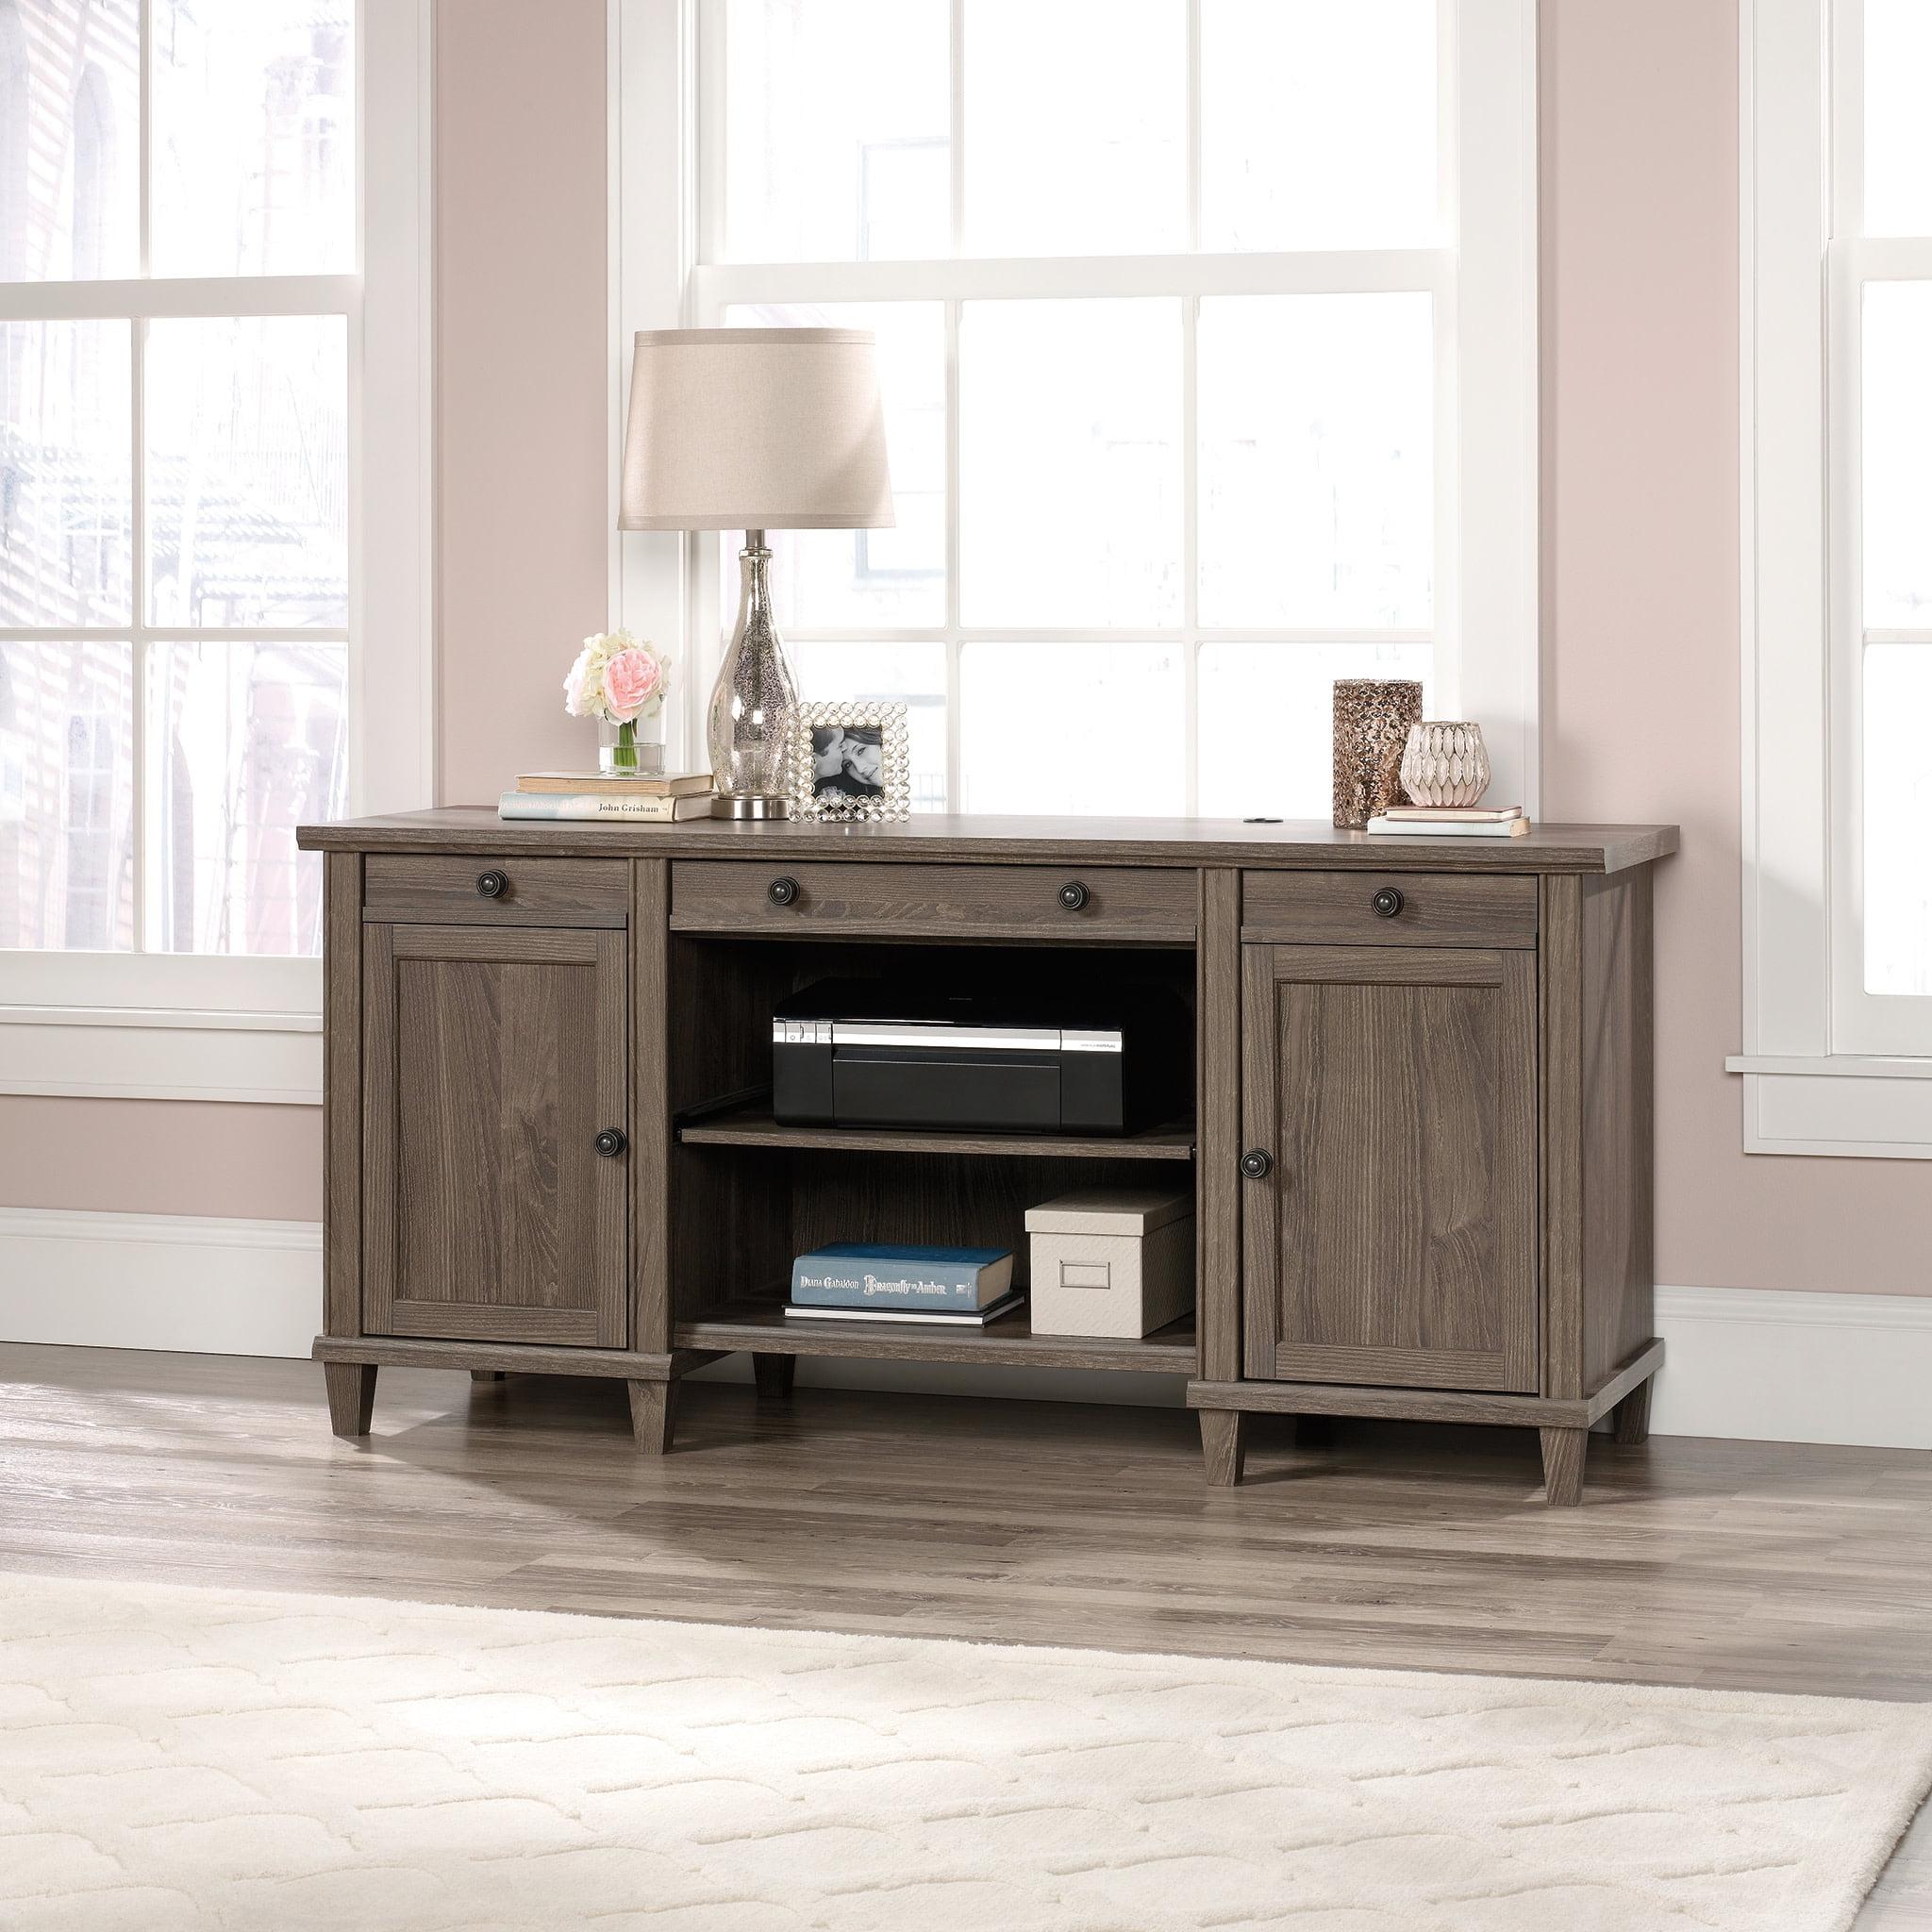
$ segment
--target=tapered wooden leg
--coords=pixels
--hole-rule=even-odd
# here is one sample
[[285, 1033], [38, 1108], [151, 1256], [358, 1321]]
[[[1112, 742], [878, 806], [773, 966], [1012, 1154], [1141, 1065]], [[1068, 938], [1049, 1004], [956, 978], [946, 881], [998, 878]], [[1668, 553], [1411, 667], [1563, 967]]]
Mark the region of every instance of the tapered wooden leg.
[[787, 1354], [756, 1353], [752, 1358], [758, 1396], [761, 1399], [782, 1400], [790, 1397], [793, 1389], [796, 1357]]
[[470, 1371], [474, 1383], [493, 1383], [507, 1379], [508, 1372], [483, 1369]]
[[654, 1455], [667, 1454], [672, 1442], [677, 1381], [628, 1380], [627, 1387], [636, 1447], [642, 1453]]
[[1332, 1446], [1336, 1438], [1336, 1418], [1325, 1415], [1301, 1415], [1294, 1418], [1294, 1429], [1297, 1447], [1304, 1449], [1318, 1449]]
[[374, 1364], [328, 1362], [323, 1365], [332, 1429], [335, 1435], [348, 1440], [368, 1435], [371, 1425], [377, 1370]]
[[1207, 1482], [1211, 1486], [1231, 1487], [1240, 1484], [1243, 1471], [1247, 1417], [1242, 1411], [1202, 1408], [1199, 1413]]
[[1654, 1378], [1647, 1378], [1617, 1403], [1611, 1412], [1614, 1441], [1621, 1445], [1639, 1445], [1648, 1441], [1651, 1394]]
[[1552, 1507], [1574, 1507], [1581, 1502], [1586, 1452], [1589, 1431], [1583, 1428], [1544, 1428], [1540, 1431], [1547, 1504]]

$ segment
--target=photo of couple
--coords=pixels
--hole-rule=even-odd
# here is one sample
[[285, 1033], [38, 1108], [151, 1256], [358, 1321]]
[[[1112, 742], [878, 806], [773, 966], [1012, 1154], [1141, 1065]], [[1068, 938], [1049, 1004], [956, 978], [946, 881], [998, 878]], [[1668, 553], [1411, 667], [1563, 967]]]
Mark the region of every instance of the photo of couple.
[[811, 727], [814, 797], [821, 801], [881, 798], [885, 791], [883, 728], [877, 725], [821, 725]]

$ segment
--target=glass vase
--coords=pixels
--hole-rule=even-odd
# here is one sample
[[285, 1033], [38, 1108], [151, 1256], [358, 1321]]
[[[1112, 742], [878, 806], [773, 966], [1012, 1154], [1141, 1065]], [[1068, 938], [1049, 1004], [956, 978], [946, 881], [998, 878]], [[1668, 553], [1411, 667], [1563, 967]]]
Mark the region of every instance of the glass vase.
[[621, 724], [599, 720], [599, 772], [605, 775], [628, 776], [657, 775], [662, 772], [663, 745], [658, 731], [661, 729], [659, 719]]

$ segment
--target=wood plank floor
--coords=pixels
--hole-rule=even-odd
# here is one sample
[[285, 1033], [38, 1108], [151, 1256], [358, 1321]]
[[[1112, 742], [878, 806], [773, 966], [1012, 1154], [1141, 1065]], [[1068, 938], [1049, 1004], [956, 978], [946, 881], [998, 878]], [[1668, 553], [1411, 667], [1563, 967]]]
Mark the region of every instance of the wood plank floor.
[[[696, 1383], [684, 1390], [676, 1451], [658, 1461], [633, 1453], [622, 1383], [382, 1371], [373, 1437], [358, 1446], [329, 1436], [319, 1371], [308, 1363], [0, 1345], [0, 1568], [596, 1612], [1444, 1670], [1686, 1684], [1932, 1702], [1932, 1454], [1667, 1439], [1630, 1450], [1595, 1439], [1581, 1509], [1542, 1507], [1534, 1432], [1341, 1424], [1329, 1447], [1297, 1448], [1291, 1424], [1257, 1416], [1246, 1486], [1229, 1492], [1203, 1487], [1194, 1419], [1178, 1411], [801, 1391], [787, 1403], [757, 1402], [748, 1387]], [[1932, 1932], [1932, 1828], [1923, 1817], [1858, 1921], [1859, 1932]]]

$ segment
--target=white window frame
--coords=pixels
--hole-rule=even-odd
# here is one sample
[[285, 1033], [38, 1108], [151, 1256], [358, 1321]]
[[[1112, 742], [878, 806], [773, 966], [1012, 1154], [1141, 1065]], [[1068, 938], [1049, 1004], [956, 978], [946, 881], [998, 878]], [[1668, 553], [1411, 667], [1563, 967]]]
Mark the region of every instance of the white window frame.
[[[342, 275], [0, 284], [0, 320], [33, 320], [341, 314], [348, 322], [350, 602], [347, 626], [304, 630], [310, 641], [348, 643], [349, 811], [410, 809], [433, 802], [436, 785], [433, 698], [431, 40], [434, 0], [357, 0], [356, 272]], [[25, 949], [0, 951], [0, 1093], [321, 1104], [320, 960]], [[57, 641], [106, 636], [156, 640], [204, 635], [133, 623], [103, 631], [47, 626], [5, 633]], [[142, 426], [139, 392], [134, 396], [134, 475], [139, 489]], [[145, 615], [145, 590], [137, 569], [132, 585], [136, 620]]]
[[1740, 324], [1743, 971], [1742, 1051], [1724, 1063], [1743, 1079], [1745, 1152], [1932, 1159], [1932, 1001], [1874, 998], [1862, 991], [1861, 634], [1857, 598], [1858, 293], [1867, 280], [1932, 275], [1932, 247], [1921, 241], [1862, 240], [1862, 36], [1859, 0], [1740, 0]]
[[[1184, 299], [1189, 328], [1203, 296], [1282, 291], [1426, 291], [1438, 303], [1437, 518], [1434, 628], [1436, 712], [1481, 719], [1494, 767], [1496, 794], [1537, 809], [1539, 794], [1536, 8], [1533, 0], [1438, 0], [1443, 196], [1457, 215], [1455, 248], [870, 262], [749, 268], [708, 262], [698, 189], [697, 148], [718, 118], [704, 112], [700, 91], [719, 75], [709, 48], [722, 0], [609, 0], [612, 504], [611, 620], [673, 645], [680, 657], [679, 693], [666, 708], [667, 756], [680, 761], [701, 742], [704, 706], [721, 650], [717, 542], [662, 533], [616, 536], [615, 482], [632, 335], [639, 329], [703, 325], [735, 300], [824, 302], [918, 300], [948, 305], [948, 388], [957, 392], [957, 304], [982, 297], [1150, 295]], [[931, 640], [947, 645], [950, 794], [958, 809], [958, 642], [1004, 634], [960, 626], [955, 569], [948, 624], [941, 627], [789, 632], [797, 641]], [[1244, 634], [1196, 628], [1192, 529], [1184, 530], [1187, 620], [1179, 628], [1024, 631], [1025, 641], [1159, 637], [1182, 647], [1191, 719], [1197, 641]], [[1199, 0], [1189, 0], [1191, 93], [1198, 104]], [[957, 559], [959, 508], [954, 451], [948, 547]], [[1192, 464], [1192, 402], [1184, 397], [1184, 463]], [[955, 226], [958, 230], [961, 144], [954, 140]], [[963, 8], [953, 0], [956, 88]], [[1190, 799], [1194, 795], [1195, 732], [1186, 749]], [[1296, 632], [1254, 633], [1291, 650]], [[1324, 629], [1309, 641], [1342, 641], [1351, 634]]]

